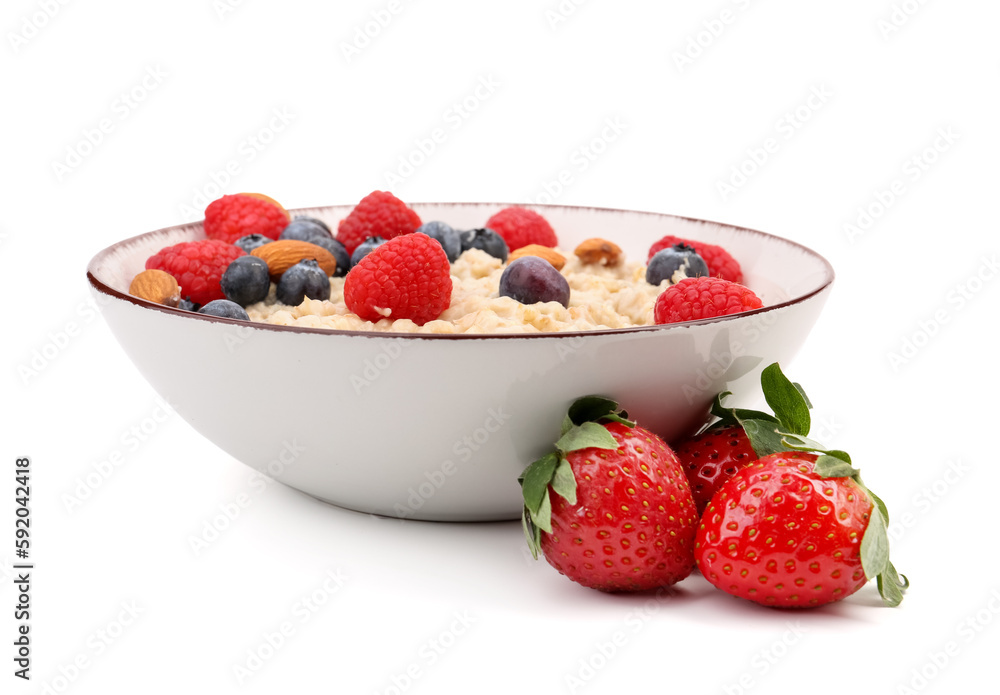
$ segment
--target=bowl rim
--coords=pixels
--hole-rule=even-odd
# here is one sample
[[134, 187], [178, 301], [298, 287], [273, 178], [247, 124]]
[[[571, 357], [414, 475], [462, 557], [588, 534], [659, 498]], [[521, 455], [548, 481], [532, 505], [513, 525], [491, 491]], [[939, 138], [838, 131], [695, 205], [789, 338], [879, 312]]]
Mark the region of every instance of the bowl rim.
[[[87, 265], [87, 279], [94, 290], [137, 306], [191, 319], [271, 331], [368, 338], [443, 340], [544, 339], [554, 340], [590, 336], [600, 336], [687, 329], [691, 327], [725, 322], [768, 313], [801, 303], [827, 290], [835, 280], [835, 272], [831, 263], [821, 254], [801, 243], [770, 233], [726, 223], [653, 211], [578, 205], [489, 202], [451, 202], [425, 201], [408, 203], [412, 207], [431, 205], [483, 207], [483, 206], [504, 207], [516, 206], [543, 211], [547, 209], [580, 210], [602, 213], [634, 214], [714, 225], [784, 243], [799, 249], [821, 262], [826, 276], [818, 287], [809, 292], [772, 305], [749, 311], [723, 316], [676, 323], [588, 330], [524, 333], [422, 333], [383, 331], [359, 331], [273, 324], [218, 317], [166, 306], [136, 297], [111, 287], [96, 277], [96, 268], [102, 260], [122, 247], [145, 237], [203, 224], [204, 220], [173, 225], [142, 233], [116, 242], [96, 253]], [[287, 209], [290, 216], [339, 207], [350, 209], [352, 205], [334, 204]]]

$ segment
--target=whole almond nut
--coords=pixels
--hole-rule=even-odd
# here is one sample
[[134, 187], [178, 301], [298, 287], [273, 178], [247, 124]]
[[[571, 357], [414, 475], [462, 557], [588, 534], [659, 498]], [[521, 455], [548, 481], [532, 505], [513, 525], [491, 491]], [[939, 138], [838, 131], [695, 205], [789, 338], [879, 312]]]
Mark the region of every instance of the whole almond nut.
[[276, 279], [292, 266], [303, 260], [314, 259], [328, 276], [332, 276], [336, 271], [337, 267], [336, 258], [327, 250], [317, 245], [307, 242], [296, 240], [278, 240], [255, 248], [251, 253], [265, 261], [268, 266], [271, 278]]
[[508, 257], [508, 263], [525, 256], [529, 255], [539, 257], [547, 261], [558, 270], [562, 269], [566, 261], [565, 257], [552, 248], [546, 246], [535, 244], [531, 244], [521, 247], [510, 253]]
[[136, 275], [130, 284], [129, 293], [135, 297], [170, 307], [177, 307], [180, 300], [180, 288], [175, 278], [165, 271], [156, 269], [147, 269]]
[[243, 195], [255, 198], [271, 203], [282, 211], [287, 219], [291, 220], [291, 215], [280, 203], [273, 198], [264, 194], [251, 192], [244, 192], [240, 195]]
[[575, 249], [575, 253], [584, 264], [600, 264], [608, 266], [615, 266], [621, 262], [623, 255], [621, 248], [612, 242], [599, 238], [591, 238], [584, 241]]

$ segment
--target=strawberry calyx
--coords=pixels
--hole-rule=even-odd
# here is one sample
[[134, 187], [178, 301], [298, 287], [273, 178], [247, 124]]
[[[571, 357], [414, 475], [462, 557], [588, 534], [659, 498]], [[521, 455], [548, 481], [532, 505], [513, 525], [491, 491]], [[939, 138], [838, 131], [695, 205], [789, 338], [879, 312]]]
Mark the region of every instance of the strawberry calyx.
[[548, 492], [549, 488], [562, 497], [570, 504], [576, 504], [576, 481], [567, 457], [570, 452], [588, 448], [617, 450], [619, 444], [601, 422], [618, 422], [628, 427], [634, 427], [635, 423], [629, 420], [626, 412], [620, 409], [615, 401], [601, 396], [586, 396], [576, 400], [571, 406], [562, 423], [560, 437], [555, 444], [555, 451], [549, 452], [527, 466], [518, 479], [521, 486], [524, 505], [522, 512], [522, 526], [533, 557], [537, 560], [540, 549], [542, 530], [551, 534], [551, 500]]
[[747, 434], [758, 457], [788, 450], [781, 443], [780, 439], [771, 435], [776, 427], [783, 431], [802, 436], [807, 436], [811, 428], [811, 403], [802, 386], [788, 379], [781, 370], [779, 363], [775, 362], [764, 369], [761, 374], [761, 387], [766, 403], [771, 407], [773, 414], [755, 410], [724, 407], [723, 402], [732, 392], [726, 391], [717, 395], [711, 407], [711, 414], [719, 419], [710, 425], [709, 429], [741, 425]]

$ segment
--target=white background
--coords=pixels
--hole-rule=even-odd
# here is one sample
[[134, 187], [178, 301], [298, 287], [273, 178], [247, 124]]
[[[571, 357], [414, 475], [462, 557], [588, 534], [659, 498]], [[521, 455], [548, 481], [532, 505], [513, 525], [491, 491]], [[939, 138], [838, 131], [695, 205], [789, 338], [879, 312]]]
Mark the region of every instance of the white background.
[[[622, 692], [642, 684], [653, 693], [954, 692], [994, 673], [1000, 605], [996, 536], [995, 329], [997, 317], [998, 47], [999, 6], [986, 0], [807, 3], [789, 0], [692, 2], [401, 2], [174, 2], [7, 0], [1, 14], [0, 242], [4, 304], [0, 530], [0, 692], [235, 692]], [[247, 469], [163, 410], [90, 304], [84, 266], [98, 249], [131, 235], [200, 217], [199, 196], [248, 190], [268, 193], [289, 208], [352, 202], [385, 187], [410, 202], [446, 200], [537, 202], [548, 189], [554, 202], [660, 211], [733, 223], [788, 237], [826, 254], [839, 274], [834, 293], [803, 351], [786, 370], [811, 393], [818, 434], [849, 452], [895, 515], [893, 558], [913, 584], [900, 609], [881, 608], [872, 585], [840, 604], [808, 612], [780, 612], [731, 599], [693, 576], [671, 597], [604, 595], [580, 588], [526, 555], [518, 523], [470, 525], [400, 522], [339, 510], [277, 485], [257, 488]], [[33, 459], [32, 682], [13, 677], [13, 460], [23, 454]], [[243, 494], [251, 503], [199, 554], [189, 543]], [[117, 462], [78, 505], [67, 502], [110, 459]], [[421, 163], [418, 145], [438, 127], [445, 135]], [[241, 679], [251, 651], [267, 659]], [[289, 633], [275, 651], [268, 643], [284, 622]], [[177, 354], [178, 370], [200, 356]], [[277, 378], [265, 364], [253, 378]]]

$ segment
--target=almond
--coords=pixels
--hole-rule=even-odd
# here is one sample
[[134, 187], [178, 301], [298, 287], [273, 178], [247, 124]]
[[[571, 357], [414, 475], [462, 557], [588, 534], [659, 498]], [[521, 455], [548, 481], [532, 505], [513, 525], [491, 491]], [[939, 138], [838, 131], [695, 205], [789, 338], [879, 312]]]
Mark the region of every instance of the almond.
[[280, 209], [290, 221], [291, 217], [290, 213], [277, 201], [269, 196], [260, 193], [244, 192], [242, 195], [253, 197], [270, 203]]
[[327, 250], [317, 245], [307, 242], [296, 240], [279, 240], [257, 247], [252, 251], [252, 255], [259, 257], [267, 263], [272, 279], [276, 279], [292, 266], [305, 259], [314, 259], [329, 277], [336, 272], [337, 267], [336, 258]]
[[508, 263], [525, 256], [529, 255], [539, 257], [547, 261], [558, 270], [562, 269], [566, 261], [565, 257], [552, 248], [546, 246], [535, 244], [531, 244], [519, 248], [509, 254]]
[[180, 288], [175, 278], [165, 271], [156, 269], [148, 269], [141, 272], [134, 277], [128, 292], [135, 297], [170, 307], [177, 307], [180, 299]]
[[575, 249], [575, 253], [584, 264], [601, 264], [607, 266], [615, 266], [621, 262], [623, 255], [621, 248], [612, 242], [599, 238], [591, 238], [584, 241]]

